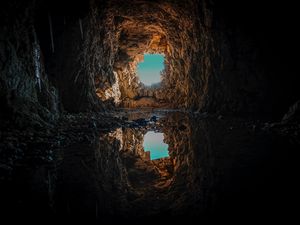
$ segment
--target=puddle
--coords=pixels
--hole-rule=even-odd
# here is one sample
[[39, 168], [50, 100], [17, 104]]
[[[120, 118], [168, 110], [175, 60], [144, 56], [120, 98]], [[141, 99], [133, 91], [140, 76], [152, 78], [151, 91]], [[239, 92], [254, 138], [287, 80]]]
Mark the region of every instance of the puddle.
[[[161, 221], [167, 221], [174, 224], [178, 222], [176, 216], [170, 219], [169, 215], [188, 215], [190, 220], [197, 221], [191, 215], [203, 215], [207, 212], [215, 213], [216, 217], [220, 215], [218, 210], [223, 209], [225, 214], [250, 212], [261, 205], [262, 213], [268, 205], [270, 209], [274, 204], [277, 210], [278, 193], [289, 193], [291, 181], [297, 176], [288, 174], [293, 170], [289, 164], [284, 164], [283, 157], [290, 154], [282, 154], [282, 149], [289, 153], [298, 152], [283, 140], [254, 132], [244, 128], [228, 129], [234, 121], [205, 119], [181, 112], [161, 113], [129, 111], [122, 114], [132, 120], [142, 118], [150, 122], [146, 126], [126, 127], [120, 127], [109, 132], [103, 131], [94, 134], [91, 142], [82, 143], [78, 142], [63, 149], [56, 154], [62, 154], [57, 161], [52, 164], [36, 165], [31, 169], [30, 164], [14, 168], [12, 180], [5, 185], [1, 185], [0, 175], [0, 189], [2, 188], [0, 205], [17, 215], [22, 214], [34, 218], [38, 215], [43, 215], [43, 218], [53, 217], [66, 219], [66, 221], [90, 218], [92, 223], [111, 224], [123, 223], [124, 224], [155, 223], [159, 216], [166, 215]], [[277, 177], [287, 177], [281, 185]], [[153, 222], [148, 219], [155, 215]], [[187, 225], [186, 217], [182, 217]], [[151, 119], [155, 114], [155, 119]]]

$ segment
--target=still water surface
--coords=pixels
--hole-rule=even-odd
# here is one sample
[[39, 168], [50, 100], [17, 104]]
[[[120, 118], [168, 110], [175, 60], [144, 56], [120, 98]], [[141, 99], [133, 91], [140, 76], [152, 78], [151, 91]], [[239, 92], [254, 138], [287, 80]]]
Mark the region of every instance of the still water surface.
[[[69, 221], [80, 219], [107, 224], [114, 224], [121, 221], [133, 224], [149, 223], [153, 224], [157, 220], [175, 223], [182, 221], [209, 221], [241, 217], [248, 218], [261, 214], [266, 216], [271, 215], [278, 210], [278, 202], [284, 203], [285, 198], [289, 191], [285, 191], [292, 179], [289, 178], [291, 164], [287, 160], [293, 149], [286, 141], [274, 136], [258, 133], [248, 128], [240, 121], [202, 117], [193, 114], [174, 112], [160, 114], [161, 113], [143, 113], [141, 117], [150, 121], [146, 126], [124, 126], [113, 130], [96, 132], [93, 139], [88, 143], [76, 143], [60, 151], [55, 161], [45, 165], [21, 165], [13, 171], [11, 180], [2, 194], [4, 196], [5, 209], [28, 218], [41, 217], [58, 221], [63, 218]], [[135, 118], [139, 115], [128, 115], [128, 119]], [[154, 114], [158, 120], [150, 122]], [[285, 154], [276, 149], [284, 149]], [[283, 190], [285, 195], [281, 197]]]

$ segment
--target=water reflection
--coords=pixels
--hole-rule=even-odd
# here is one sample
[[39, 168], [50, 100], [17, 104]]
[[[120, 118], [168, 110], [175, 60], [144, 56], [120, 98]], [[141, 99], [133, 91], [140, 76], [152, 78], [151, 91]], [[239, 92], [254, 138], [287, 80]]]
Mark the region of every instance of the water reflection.
[[150, 153], [150, 159], [153, 160], [167, 157], [169, 156], [168, 149], [168, 144], [164, 143], [164, 134], [159, 132], [149, 131], [145, 134], [144, 139], [144, 144], [143, 142], [144, 151]]
[[[50, 173], [41, 166], [40, 170], [34, 169], [35, 173], [28, 173], [26, 183], [22, 180], [26, 171], [21, 167], [22, 174], [19, 179], [16, 174], [13, 181], [16, 187], [22, 187], [22, 192], [18, 190], [19, 196], [12, 192], [7, 198], [13, 207], [20, 201], [22, 207], [34, 216], [45, 209], [40, 207], [43, 200], [51, 209], [51, 216], [70, 218], [76, 219], [77, 217], [88, 218], [104, 224], [115, 224], [121, 221], [140, 223], [162, 221], [157, 219], [165, 218], [167, 222], [178, 222], [178, 218], [193, 221], [195, 217], [202, 221], [205, 217], [211, 219], [229, 215], [233, 212], [245, 216], [254, 210], [264, 210], [266, 205], [271, 207], [278, 198], [273, 198], [275, 193], [279, 193], [284, 186], [279, 184], [277, 174], [287, 175], [287, 165], [280, 161], [283, 157], [272, 146], [280, 146], [279, 139], [271, 139], [267, 136], [258, 137], [255, 133], [243, 128], [228, 129], [232, 126], [230, 121], [211, 119], [205, 119], [184, 113], [171, 113], [164, 117], [159, 117], [158, 121], [145, 126], [131, 127], [121, 127], [109, 132], [102, 132], [96, 135], [94, 142], [77, 144], [63, 149], [61, 159], [56, 162], [55, 171]], [[150, 160], [147, 150], [153, 148], [147, 144], [149, 140], [165, 144], [169, 156], [154, 160]], [[15, 201], [11, 196], [18, 196]], [[152, 158], [158, 156], [153, 153]], [[265, 204], [256, 204], [261, 201]], [[145, 217], [147, 220], [138, 220]], [[286, 144], [284, 149], [289, 149]]]

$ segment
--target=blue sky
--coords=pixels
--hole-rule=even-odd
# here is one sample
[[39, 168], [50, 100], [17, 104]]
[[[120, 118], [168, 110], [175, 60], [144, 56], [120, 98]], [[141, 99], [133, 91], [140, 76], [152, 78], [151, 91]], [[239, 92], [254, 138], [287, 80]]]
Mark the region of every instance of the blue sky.
[[164, 56], [161, 54], [144, 54], [144, 61], [138, 64], [137, 71], [140, 81], [146, 85], [151, 85], [155, 83], [157, 83], [161, 81], [160, 76], [160, 70], [161, 72], [164, 68]]
[[144, 151], [150, 151], [150, 159], [152, 160], [167, 157], [169, 156], [168, 148], [168, 144], [164, 143], [163, 140], [164, 138], [163, 133], [153, 132], [155, 131], [150, 131], [146, 133], [144, 137], [144, 144], [143, 142]]

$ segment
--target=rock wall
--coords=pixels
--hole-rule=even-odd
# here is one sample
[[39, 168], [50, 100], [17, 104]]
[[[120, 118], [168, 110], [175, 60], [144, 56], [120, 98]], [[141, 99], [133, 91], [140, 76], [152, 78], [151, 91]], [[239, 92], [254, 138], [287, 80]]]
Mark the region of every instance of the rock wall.
[[190, 107], [212, 112], [230, 113], [237, 114], [253, 114], [257, 112], [263, 113], [269, 107], [264, 100], [263, 96], [266, 96], [267, 82], [260, 59], [259, 50], [255, 45], [255, 41], [248, 36], [245, 36], [240, 27], [233, 26], [222, 15], [223, 11], [218, 11], [218, 1], [214, 4], [207, 4], [203, 1], [202, 7], [198, 8], [198, 14], [203, 16], [198, 17], [200, 25], [197, 36], [199, 41], [199, 51], [194, 54], [190, 74], [191, 81], [190, 83], [191, 89], [190, 96], [193, 96], [188, 99]]
[[[229, 26], [223, 26], [223, 17], [215, 8], [219, 5], [209, 4], [205, 1], [150, 1], [132, 1], [128, 4], [110, 0], [108, 17], [115, 18], [113, 26], [117, 33], [118, 48], [115, 59], [114, 70], [118, 73], [121, 96], [121, 105], [127, 107], [167, 107], [227, 113], [253, 113], [268, 107], [263, 101], [266, 87], [263, 70], [259, 63], [258, 49], [254, 46], [253, 42], [238, 29], [234, 30]], [[163, 53], [165, 57], [165, 69], [160, 87], [148, 88], [141, 84], [136, 73], [137, 64], [143, 59], [143, 53]]]
[[38, 126], [44, 126], [46, 122], [54, 122], [57, 116], [58, 110], [58, 102], [57, 89], [51, 85], [44, 67], [44, 61], [43, 54], [40, 49], [40, 44], [34, 26], [33, 16], [34, 14], [34, 5], [27, 2], [20, 2], [13, 1], [3, 4], [0, 14], [1, 18], [0, 35], [0, 101], [1, 109], [0, 113], [1, 125], [5, 126], [8, 121], [12, 120], [15, 126], [25, 127], [34, 124]]
[[[115, 84], [115, 77], [111, 66], [113, 62], [115, 49], [114, 44], [110, 37], [113, 27], [110, 26], [111, 22], [105, 15], [105, 8], [101, 7], [97, 8], [94, 4], [84, 1], [79, 1], [78, 5], [75, 5], [71, 11], [68, 4], [62, 5], [56, 2], [50, 2], [48, 7], [42, 10], [50, 10], [49, 14], [51, 15], [54, 33], [54, 38], [56, 49], [54, 53], [49, 53], [47, 66], [53, 79], [56, 83], [58, 87], [62, 102], [63, 109], [70, 112], [77, 112], [101, 110], [111, 106], [111, 102], [104, 102], [103, 94]], [[50, 26], [46, 24], [39, 24], [39, 26]], [[108, 26], [103, 26], [104, 22]], [[42, 19], [45, 16], [41, 15]]]
[[[163, 0], [151, 1], [147, 0], [137, 1], [98, 0], [82, 1], [71, 5], [63, 1], [31, 1], [27, 4], [14, 1], [4, 4], [1, 13], [2, 22], [1, 27], [1, 101], [7, 110], [1, 114], [10, 114], [9, 110], [21, 111], [31, 107], [12, 102], [15, 97], [32, 102], [34, 110], [47, 111], [37, 113], [46, 119], [56, 114], [57, 109], [74, 112], [105, 110], [115, 106], [128, 107], [157, 107], [180, 108], [196, 111], [218, 112], [223, 114], [247, 114], [254, 115], [266, 112], [270, 113], [297, 100], [299, 93], [290, 74], [288, 79], [281, 79], [280, 75], [288, 67], [279, 65], [277, 71], [271, 62], [280, 62], [271, 50], [272, 46], [264, 47], [272, 38], [272, 32], [264, 39], [264, 26], [259, 24], [264, 21], [264, 15], [248, 19], [249, 14], [242, 15], [241, 11], [232, 11], [231, 6], [217, 1], [196, 0], [180, 1]], [[145, 87], [139, 80], [136, 74], [136, 66], [142, 59], [144, 53], [160, 53], [165, 55], [165, 69], [162, 74], [162, 84], [153, 88]], [[33, 59], [36, 50], [40, 52], [38, 65]], [[37, 65], [40, 69], [40, 79], [35, 74]], [[239, 7], [243, 9], [241, 5], [232, 1]], [[39, 83], [43, 86], [39, 92]], [[291, 99], [286, 104], [285, 98]], [[14, 108], [20, 106], [23, 110]], [[34, 107], [37, 102], [40, 106]], [[286, 111], [286, 108], [278, 111]]]
[[[191, 51], [195, 51], [197, 43], [193, 40], [195, 33], [193, 32], [196, 27], [193, 22], [194, 11], [189, 9], [196, 7], [193, 1], [183, 3], [179, 1], [160, 1], [156, 2], [146, 1], [134, 1], [129, 4], [123, 4], [117, 1], [111, 1], [110, 8], [118, 19], [118, 27], [120, 34], [119, 47], [117, 59], [115, 66], [121, 81], [120, 89], [122, 98], [125, 100], [125, 106], [135, 107], [141, 105], [143, 106], [148, 104], [151, 106], [158, 107], [165, 103], [169, 106], [178, 108], [179, 107], [187, 106], [188, 86], [188, 71], [191, 59], [189, 55]], [[136, 66], [143, 58], [143, 53], [160, 53], [165, 55], [165, 69], [162, 80], [161, 86], [157, 88], [148, 88], [141, 84], [136, 74]], [[150, 97], [152, 100], [142, 104], [135, 101], [143, 97]]]

